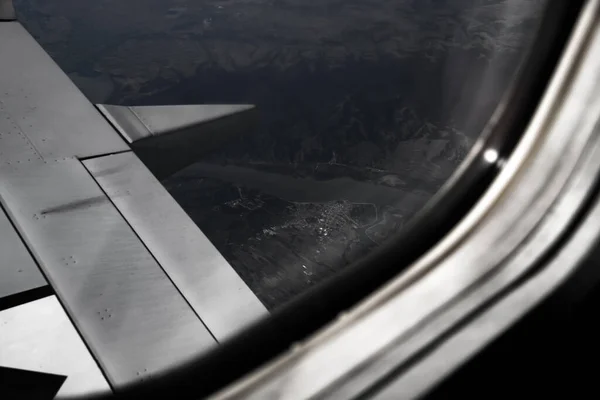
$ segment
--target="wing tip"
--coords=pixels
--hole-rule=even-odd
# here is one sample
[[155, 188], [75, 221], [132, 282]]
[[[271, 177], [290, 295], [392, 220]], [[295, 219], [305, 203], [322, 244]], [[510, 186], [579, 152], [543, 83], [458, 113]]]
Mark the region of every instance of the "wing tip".
[[131, 107], [103, 104], [96, 107], [129, 144], [132, 149], [154, 174], [161, 179], [191, 164], [207, 153], [225, 144], [225, 142], [252, 129], [256, 122], [257, 106], [250, 104], [228, 104], [145, 106]]
[[[152, 137], [166, 136], [182, 130], [201, 126], [222, 119], [233, 117], [237, 115], [258, 110], [255, 104], [223, 104], [189, 105], [141, 106], [125, 106], [106, 104], [96, 104], [98, 109], [130, 144]], [[182, 114], [177, 112], [186, 109], [194, 114], [186, 113]], [[169, 121], [164, 124], [159, 121]]]

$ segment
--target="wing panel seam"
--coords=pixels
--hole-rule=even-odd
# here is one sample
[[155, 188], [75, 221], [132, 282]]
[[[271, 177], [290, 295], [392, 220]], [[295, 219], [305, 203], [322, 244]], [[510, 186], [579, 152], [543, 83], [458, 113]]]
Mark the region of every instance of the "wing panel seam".
[[113, 200], [104, 189], [90, 171], [85, 164], [78, 160], [84, 168], [86, 172], [94, 182], [99, 189], [109, 201], [111, 205], [117, 212], [152, 258], [158, 265], [165, 276], [183, 299], [188, 307], [192, 310], [194, 314], [199, 320], [217, 345], [219, 342], [216, 337], [188, 300], [183, 294], [180, 289], [175, 283], [171, 277], [164, 268], [162, 264], [158, 261], [153, 253], [139, 235], [129, 221], [113, 201]]

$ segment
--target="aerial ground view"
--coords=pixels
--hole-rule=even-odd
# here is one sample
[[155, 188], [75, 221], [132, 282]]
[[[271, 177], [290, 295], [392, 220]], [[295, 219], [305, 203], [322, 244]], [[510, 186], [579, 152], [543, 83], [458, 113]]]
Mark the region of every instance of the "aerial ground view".
[[130, 105], [177, 104], [256, 104], [260, 117], [258, 123], [238, 138], [199, 159], [197, 163], [162, 181], [164, 185], [267, 307], [273, 310], [304, 290], [360, 258], [401, 230], [408, 220], [435, 194], [466, 156], [514, 76], [537, 27], [541, 0], [98, 0], [14, 0], [19, 19], [93, 103]]

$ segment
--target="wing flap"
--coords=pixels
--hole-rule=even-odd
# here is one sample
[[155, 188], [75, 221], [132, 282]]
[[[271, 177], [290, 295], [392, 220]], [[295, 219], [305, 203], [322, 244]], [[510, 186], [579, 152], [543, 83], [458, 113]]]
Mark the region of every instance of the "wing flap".
[[213, 245], [138, 158], [135, 154], [128, 152], [85, 160], [84, 164], [89, 171], [135, 231], [217, 340], [221, 341], [262, 317], [268, 315], [266, 309]]
[[16, 167], [6, 166], [0, 169], [0, 196], [3, 205], [17, 226], [65, 307], [113, 386], [118, 388], [176, 366], [214, 346], [215, 341], [155, 260], [89, 174], [79, 160], [67, 159], [49, 163], [32, 163]]

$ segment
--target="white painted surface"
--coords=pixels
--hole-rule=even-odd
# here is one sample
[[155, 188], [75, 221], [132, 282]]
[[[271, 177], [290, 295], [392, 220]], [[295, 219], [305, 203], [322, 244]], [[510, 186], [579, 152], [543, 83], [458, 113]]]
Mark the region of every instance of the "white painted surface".
[[79, 395], [110, 392], [110, 388], [98, 367], [55, 296], [51, 296], [12, 308], [0, 312], [0, 366], [67, 376], [66, 380], [59, 391], [56, 398], [62, 398]]

